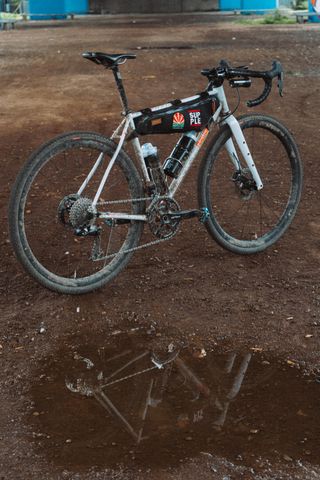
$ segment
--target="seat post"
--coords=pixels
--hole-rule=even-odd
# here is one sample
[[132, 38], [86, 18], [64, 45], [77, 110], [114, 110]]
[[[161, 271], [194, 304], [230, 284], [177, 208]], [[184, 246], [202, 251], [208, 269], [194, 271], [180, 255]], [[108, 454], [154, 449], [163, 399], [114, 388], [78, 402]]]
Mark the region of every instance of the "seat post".
[[120, 72], [118, 68], [118, 65], [116, 65], [111, 68], [113, 72], [122, 103], [124, 110], [125, 114], [128, 114], [130, 110], [129, 109], [128, 102], [121, 76]]

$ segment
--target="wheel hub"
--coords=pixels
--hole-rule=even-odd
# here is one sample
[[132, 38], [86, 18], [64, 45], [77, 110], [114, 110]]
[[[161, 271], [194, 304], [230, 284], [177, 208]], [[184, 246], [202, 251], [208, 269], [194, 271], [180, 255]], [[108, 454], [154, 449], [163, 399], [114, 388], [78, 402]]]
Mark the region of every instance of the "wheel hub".
[[249, 178], [250, 172], [248, 168], [247, 169], [243, 169], [234, 173], [232, 179], [238, 192], [241, 199], [246, 200], [250, 200], [257, 190], [256, 183], [252, 178]]

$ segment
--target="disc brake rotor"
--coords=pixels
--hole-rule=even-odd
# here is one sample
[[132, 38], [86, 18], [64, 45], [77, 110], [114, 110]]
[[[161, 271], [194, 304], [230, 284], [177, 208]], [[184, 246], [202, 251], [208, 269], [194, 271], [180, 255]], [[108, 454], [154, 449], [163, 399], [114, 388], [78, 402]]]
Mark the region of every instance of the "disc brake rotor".
[[237, 173], [237, 175], [233, 177], [233, 179], [235, 186], [237, 192], [240, 198], [245, 201], [250, 200], [256, 193], [257, 192], [256, 185], [253, 179], [248, 178], [248, 175], [251, 176], [250, 170], [247, 168], [243, 168], [245, 169], [242, 169], [241, 173]]

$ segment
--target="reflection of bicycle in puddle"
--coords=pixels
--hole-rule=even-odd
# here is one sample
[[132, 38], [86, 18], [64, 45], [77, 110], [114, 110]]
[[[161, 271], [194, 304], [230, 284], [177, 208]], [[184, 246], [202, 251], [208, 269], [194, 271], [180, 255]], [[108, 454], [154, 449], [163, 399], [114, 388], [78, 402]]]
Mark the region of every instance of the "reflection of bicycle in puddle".
[[[78, 354], [74, 355], [76, 375], [66, 377], [66, 385], [71, 392], [94, 398], [105, 410], [121, 424], [121, 428], [129, 433], [137, 444], [146, 439], [179, 432], [188, 435], [198, 429], [207, 430], [208, 435], [222, 431], [226, 421], [230, 405], [237, 396], [243, 384], [252, 357], [252, 353], [242, 354], [233, 353], [217, 356], [208, 354], [203, 350], [191, 353], [186, 349], [179, 350], [170, 345], [168, 351], [161, 355], [149, 350], [141, 351], [135, 355], [132, 348], [125, 348], [117, 354], [113, 349], [112, 354], [105, 348], [99, 349], [99, 360], [95, 362]], [[192, 437], [184, 437], [188, 440]]]

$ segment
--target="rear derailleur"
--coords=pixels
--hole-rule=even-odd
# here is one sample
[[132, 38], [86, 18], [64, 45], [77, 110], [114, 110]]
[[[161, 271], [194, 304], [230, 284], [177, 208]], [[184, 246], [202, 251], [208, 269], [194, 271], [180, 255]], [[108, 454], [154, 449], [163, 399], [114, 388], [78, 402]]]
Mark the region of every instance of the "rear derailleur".
[[72, 227], [76, 236], [82, 237], [89, 236], [98, 236], [102, 228], [91, 223], [95, 216], [92, 206], [92, 200], [85, 197], [81, 197], [77, 194], [72, 194], [63, 198], [58, 207], [58, 216], [60, 221], [65, 225]]

